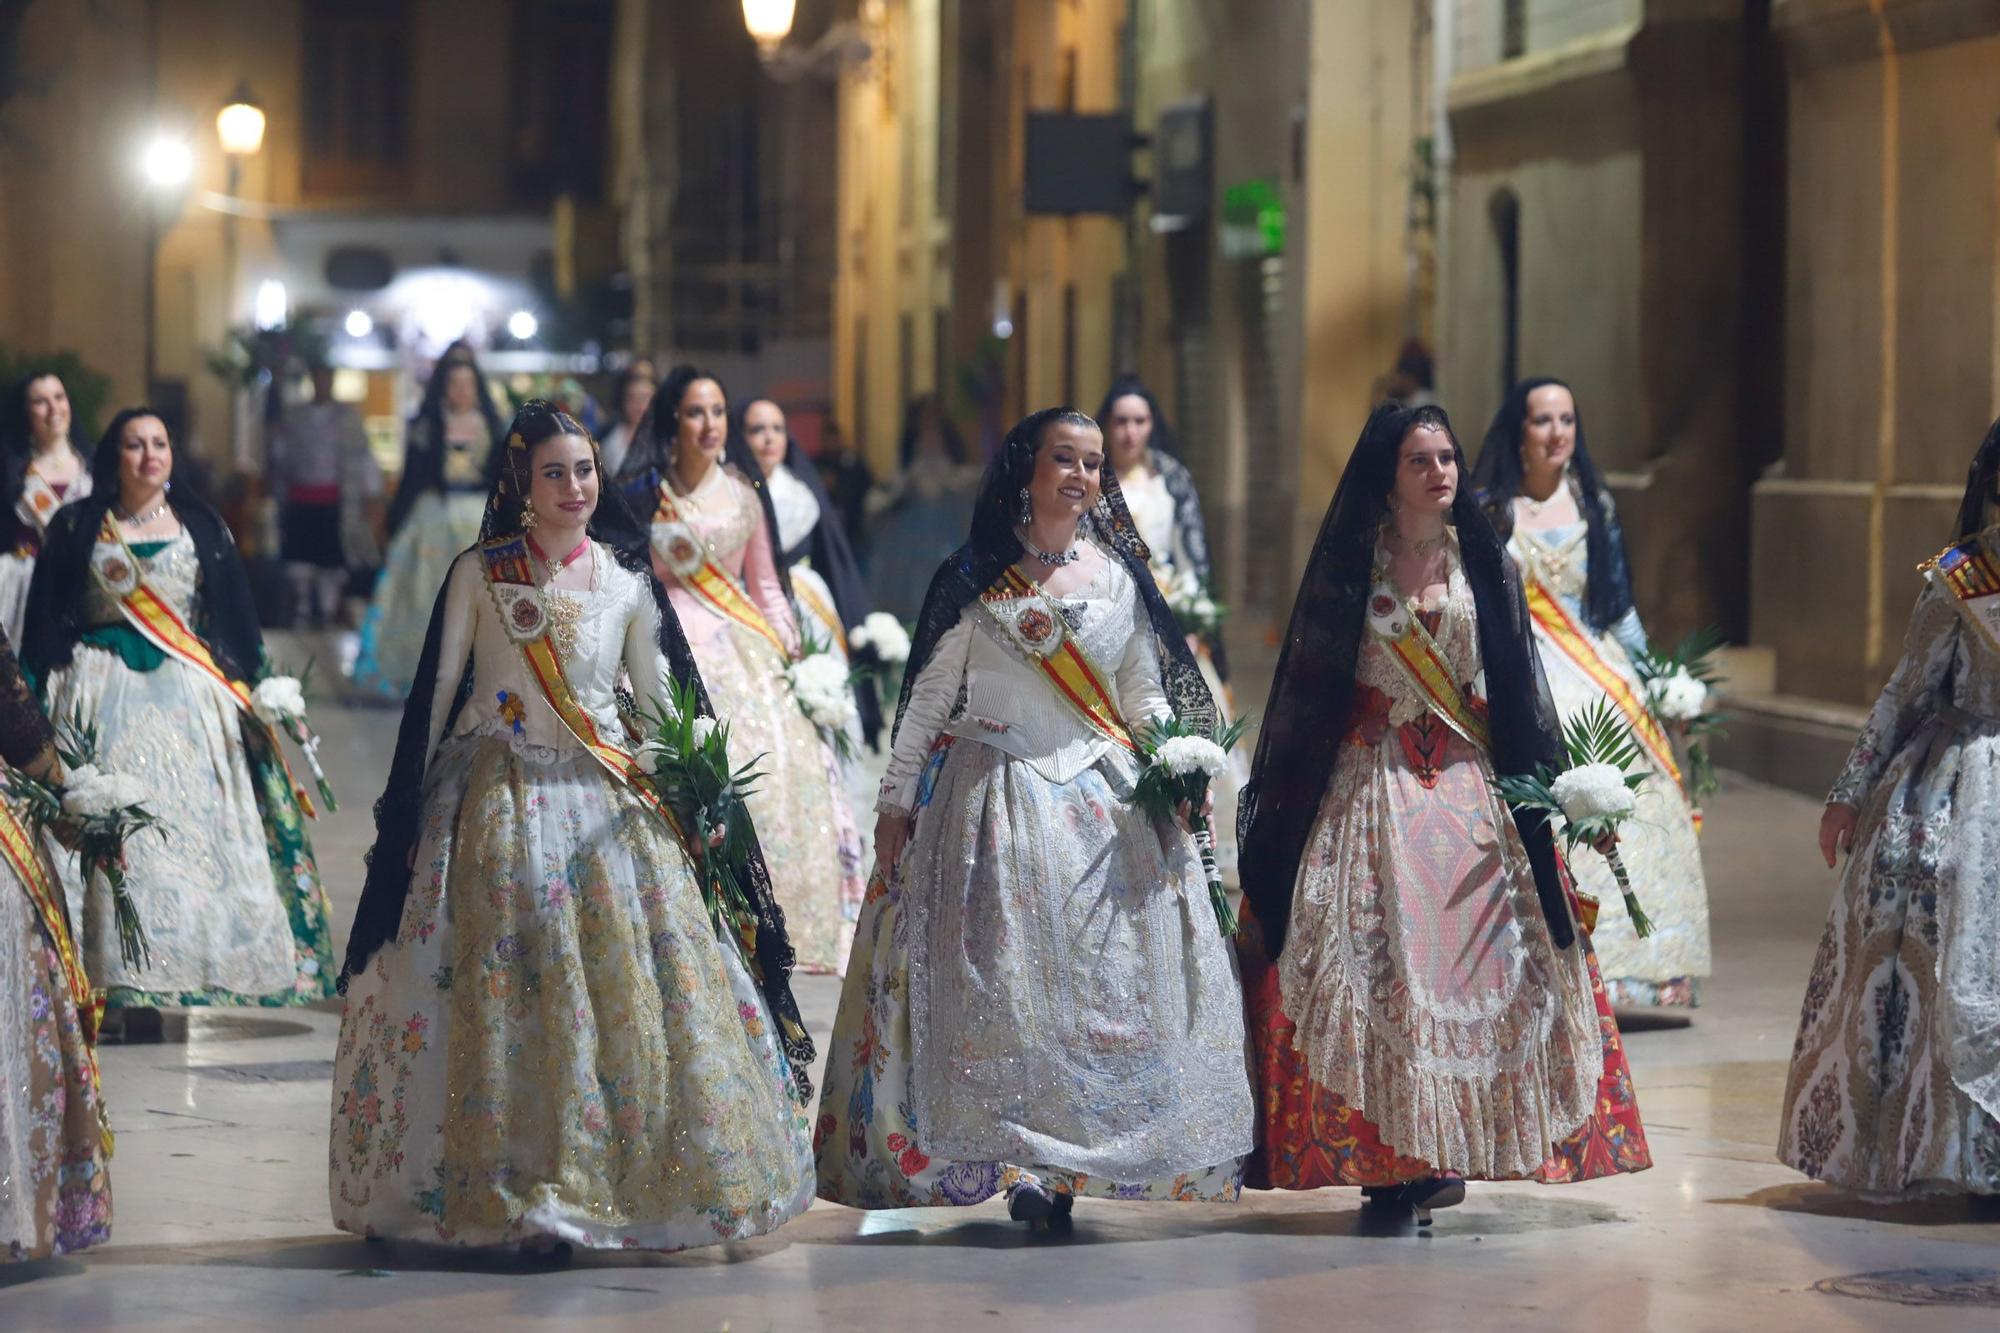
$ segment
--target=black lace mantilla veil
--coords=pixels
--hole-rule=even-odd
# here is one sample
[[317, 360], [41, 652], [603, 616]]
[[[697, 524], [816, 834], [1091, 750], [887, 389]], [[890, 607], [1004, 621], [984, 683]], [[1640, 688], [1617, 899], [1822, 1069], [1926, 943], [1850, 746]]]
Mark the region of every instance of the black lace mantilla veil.
[[[1060, 420], [1096, 426], [1092, 420], [1074, 408], [1063, 407], [1040, 410], [1015, 426], [985, 470], [975, 503], [970, 539], [942, 563], [929, 585], [919, 616], [896, 715], [899, 730], [914, 685], [942, 637], [957, 623], [965, 607], [980, 596], [1024, 552], [1014, 532], [1020, 488], [1031, 478], [1043, 431]], [[1206, 731], [1216, 723], [1216, 708], [1193, 656], [1151, 574], [1150, 553], [1128, 511], [1114, 474], [1108, 465], [1103, 469], [1101, 499], [1082, 524], [1085, 534], [1125, 567], [1146, 607], [1158, 653], [1163, 690], [1176, 716]]]
[[[1451, 431], [1443, 409], [1384, 404], [1373, 411], [1348, 462], [1309, 557], [1281, 651], [1249, 783], [1239, 797], [1240, 876], [1270, 958], [1278, 959], [1286, 937], [1298, 871], [1347, 730], [1379, 536], [1404, 436], [1417, 425]], [[1531, 773], [1539, 764], [1559, 765], [1559, 722], [1532, 640], [1522, 587], [1501, 540], [1463, 483], [1449, 515], [1458, 537], [1463, 569], [1474, 598], [1489, 706], [1495, 770], [1502, 774]], [[1515, 820], [1533, 866], [1540, 902], [1555, 944], [1568, 948], [1575, 935], [1547, 821], [1541, 813], [1516, 813]], [[1462, 478], [1465, 460], [1453, 436]]]
[[[432, 704], [438, 676], [446, 597], [441, 587], [434, 604], [414, 684], [407, 698], [388, 780], [374, 808], [377, 839], [366, 855], [364, 885], [339, 981], [341, 993], [379, 947], [396, 939], [411, 878], [408, 864], [421, 828]], [[795, 957], [761, 851], [752, 832], [747, 891], [758, 923], [754, 960], [759, 982], [792, 1068], [800, 1099], [810, 1098], [809, 1071], [816, 1055], [789, 984]], [[588, 534], [610, 549], [620, 565], [645, 579], [659, 615], [659, 647], [677, 679], [694, 684], [703, 716], [714, 714], [682, 627], [652, 570], [646, 530], [616, 494], [603, 488]], [[521, 491], [511, 474], [505, 444], [496, 452], [479, 542], [520, 531]], [[472, 664], [468, 661], [442, 732], [446, 736], [472, 691]], [[531, 411], [553, 411], [545, 402], [525, 403], [509, 431], [510, 439]], [[581, 426], [566, 419], [565, 433], [586, 434]]]
[[1996, 492], [1996, 486], [2000, 486], [2000, 420], [1996, 420], [1989, 429], [1968, 468], [1967, 481], [1958, 515], [1954, 540], [1960, 540], [1980, 534], [1990, 523], [1991, 506], [2000, 501], [2000, 492]]
[[[1571, 487], [1587, 525], [1586, 546], [1587, 566], [1583, 616], [1592, 629], [1601, 635], [1633, 609], [1634, 601], [1625, 544], [1613, 501], [1588, 451], [1580, 403], [1576, 409], [1574, 453], [1569, 468]], [[1471, 488], [1504, 544], [1513, 533], [1512, 501], [1519, 495], [1523, 477], [1520, 450], [1529, 394], [1543, 387], [1559, 387], [1575, 394], [1569, 385], [1557, 378], [1528, 378], [1514, 385], [1489, 426], [1471, 475]]]

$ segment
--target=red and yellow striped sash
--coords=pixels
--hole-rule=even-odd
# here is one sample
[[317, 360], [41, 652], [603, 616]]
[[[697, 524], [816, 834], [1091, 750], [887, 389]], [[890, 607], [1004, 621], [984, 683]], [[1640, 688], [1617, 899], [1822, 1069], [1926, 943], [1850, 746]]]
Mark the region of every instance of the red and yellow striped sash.
[[1403, 633], [1395, 637], [1380, 635], [1392, 658], [1421, 692], [1436, 714], [1464, 739], [1483, 752], [1491, 752], [1491, 738], [1489, 721], [1472, 708], [1431, 635], [1414, 613], [1408, 613]]
[[99, 545], [116, 545], [127, 570], [98, 570], [100, 582], [117, 600], [125, 617], [139, 633], [161, 651], [201, 673], [229, 695], [252, 725], [262, 728], [270, 736], [272, 752], [277, 756], [299, 806], [308, 817], [317, 817], [311, 798], [293, 775], [275, 730], [256, 715], [249, 686], [229, 676], [217, 662], [207, 644], [184, 621], [174, 607], [145, 581], [144, 567], [125, 542], [108, 512], [99, 533]]
[[[1106, 676], [1083, 652], [1058, 622], [1040, 587], [1010, 565], [981, 597], [989, 605], [1020, 599], [1032, 599], [1039, 605], [1020, 614], [1014, 631], [1029, 649], [1029, 655], [1051, 683], [1057, 693], [1094, 731], [1129, 751], [1137, 753], [1137, 745], [1106, 684]], [[1061, 639], [1053, 650], [1043, 651], [1042, 644], [1057, 634]]]
[[1528, 609], [1533, 620], [1564, 655], [1577, 665], [1591, 682], [1605, 694], [1624, 717], [1636, 737], [1661, 769], [1678, 785], [1684, 785], [1671, 745], [1649, 708], [1625, 677], [1604, 660], [1583, 628], [1571, 616], [1561, 602], [1538, 578], [1524, 579]]
[[[687, 529], [689, 540], [698, 544], [698, 552], [661, 552], [667, 567], [697, 596], [718, 614], [762, 636], [784, 657], [789, 656], [779, 636], [742, 586], [716, 563], [710, 550], [680, 514], [669, 483], [662, 479], [658, 489], [656, 522], [677, 525]], [[692, 558], [699, 553], [699, 564]]]
[[[529, 671], [552, 711], [586, 750], [666, 822], [691, 857], [698, 856], [698, 849], [689, 843], [678, 818], [643, 778], [643, 771], [633, 755], [603, 736], [595, 720], [577, 701], [567, 679], [544, 612], [541, 621], [545, 629], [537, 638], [517, 640]], [[488, 581], [533, 589], [532, 574], [524, 537], [499, 538], [481, 549]]]
[[809, 581], [795, 580], [792, 585], [794, 593], [814, 617], [828, 627], [842, 656], [849, 656], [849, 649], [845, 632], [836, 608], [828, 604]]

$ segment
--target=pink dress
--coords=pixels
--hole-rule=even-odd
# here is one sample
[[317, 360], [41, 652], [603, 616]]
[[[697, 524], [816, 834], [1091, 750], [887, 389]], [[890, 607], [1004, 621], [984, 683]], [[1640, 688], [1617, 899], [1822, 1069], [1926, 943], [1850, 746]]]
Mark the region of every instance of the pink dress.
[[[836, 754], [800, 709], [785, 673], [787, 661], [764, 635], [722, 614], [674, 574], [660, 552], [657, 525], [653, 564], [682, 623], [717, 715], [730, 725], [732, 762], [753, 760], [763, 775], [748, 803], [800, 968], [822, 972], [843, 970], [864, 887], [861, 843], [855, 819], [842, 794]], [[681, 517], [709, 549], [709, 557], [743, 589], [791, 654], [797, 651], [799, 631], [781, 584], [759, 501], [750, 486], [732, 472], [716, 466], [691, 494], [674, 496]]]

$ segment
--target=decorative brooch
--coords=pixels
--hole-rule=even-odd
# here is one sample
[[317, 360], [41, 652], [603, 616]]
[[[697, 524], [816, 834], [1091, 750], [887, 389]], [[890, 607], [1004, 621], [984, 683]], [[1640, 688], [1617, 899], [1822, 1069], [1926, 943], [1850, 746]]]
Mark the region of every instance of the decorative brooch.
[[92, 568], [100, 582], [107, 590], [120, 597], [128, 595], [136, 590], [139, 581], [137, 569], [120, 544], [100, 543], [93, 549]]
[[1371, 627], [1378, 635], [1391, 640], [1399, 639], [1410, 629], [1409, 613], [1403, 601], [1397, 596], [1385, 577], [1379, 577], [1371, 588], [1368, 606], [1368, 619]]
[[518, 737], [524, 733], [524, 722], [526, 714], [525, 704], [521, 697], [501, 689], [497, 695], [499, 713], [502, 719], [510, 725], [512, 733]]
[[652, 544], [671, 573], [684, 580], [691, 578], [704, 564], [705, 554], [700, 541], [686, 524], [678, 522], [654, 523], [651, 534]]

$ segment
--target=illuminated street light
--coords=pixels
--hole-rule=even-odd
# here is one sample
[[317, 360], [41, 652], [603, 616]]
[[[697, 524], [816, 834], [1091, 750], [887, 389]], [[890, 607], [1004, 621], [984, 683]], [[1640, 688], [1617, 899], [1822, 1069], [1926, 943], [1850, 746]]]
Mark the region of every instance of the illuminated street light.
[[259, 329], [269, 331], [281, 328], [287, 323], [289, 309], [287, 288], [281, 280], [267, 279], [259, 284], [254, 298], [253, 319]]
[[224, 152], [234, 158], [253, 156], [261, 150], [266, 126], [266, 116], [245, 82], [239, 84], [228, 102], [217, 114], [216, 123], [218, 138]]
[[142, 171], [149, 183], [161, 189], [172, 189], [186, 184], [192, 176], [194, 165], [193, 151], [184, 139], [162, 132], [154, 137], [143, 150], [140, 163]]
[[373, 331], [374, 321], [366, 311], [357, 308], [349, 311], [345, 318], [343, 327], [349, 337], [359, 339], [368, 337]]
[[515, 311], [507, 320], [507, 331], [517, 341], [525, 342], [534, 338], [539, 330], [539, 322], [536, 316], [530, 311], [524, 309]]
[[796, 0], [742, 0], [745, 25], [764, 57], [772, 56], [790, 33], [795, 18]]

